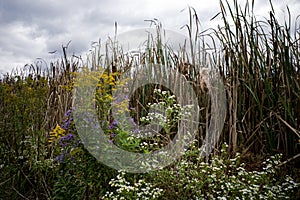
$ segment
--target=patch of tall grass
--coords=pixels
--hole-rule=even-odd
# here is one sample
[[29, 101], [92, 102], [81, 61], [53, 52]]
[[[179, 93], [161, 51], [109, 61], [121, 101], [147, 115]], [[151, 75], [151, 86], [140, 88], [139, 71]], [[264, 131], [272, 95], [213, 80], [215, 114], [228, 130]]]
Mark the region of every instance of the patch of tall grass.
[[[290, 23], [291, 19], [290, 15], [284, 25], [279, 24], [277, 20], [273, 9], [269, 12], [269, 19], [262, 21], [257, 21], [253, 13], [254, 1], [250, 5], [248, 2], [243, 10], [234, 0], [234, 7], [231, 8], [228, 1], [220, 1], [221, 15], [224, 25], [213, 32], [221, 44], [222, 56], [219, 60], [220, 71], [222, 71], [227, 88], [229, 112], [227, 131], [228, 139], [234, 151], [237, 151], [241, 144], [247, 150], [258, 153], [269, 153], [280, 152], [290, 156], [299, 153], [299, 141], [300, 132], [299, 115], [300, 91], [299, 82], [300, 72], [299, 57], [300, 43], [299, 24], [292, 27]], [[233, 24], [228, 21], [233, 21]]]
[[[99, 47], [95, 47], [86, 63], [74, 56], [67, 56], [67, 47], [63, 47], [63, 55], [60, 61], [50, 63], [49, 67], [45, 72], [37, 66], [29, 65], [22, 70], [12, 72], [1, 77], [0, 84], [0, 198], [24, 198], [49, 199], [56, 194], [64, 195], [64, 186], [62, 182], [67, 178], [71, 184], [74, 178], [71, 174], [76, 174], [80, 177], [76, 181], [84, 187], [82, 198], [92, 194], [96, 196], [95, 188], [107, 189], [106, 185], [100, 186], [95, 183], [90, 186], [81, 182], [87, 178], [99, 178], [92, 170], [82, 173], [87, 165], [80, 165], [80, 171], [64, 168], [58, 168], [53, 163], [53, 155], [56, 147], [48, 144], [49, 134], [54, 128], [64, 120], [65, 114], [72, 106], [72, 92], [74, 76], [86, 65], [90, 66], [90, 70], [96, 70], [104, 64], [106, 74], [121, 74], [133, 67], [146, 63], [152, 63], [164, 65], [171, 67], [184, 75], [187, 80], [192, 84], [202, 109], [200, 109], [200, 124], [197, 137], [199, 147], [202, 144], [211, 114], [210, 98], [202, 84], [201, 71], [204, 67], [211, 66], [216, 69], [224, 82], [227, 99], [227, 116], [219, 144], [225, 142], [229, 143], [229, 150], [233, 152], [243, 152], [244, 154], [264, 156], [277, 153], [282, 153], [284, 158], [291, 158], [284, 162], [285, 167], [292, 168], [296, 174], [299, 153], [300, 125], [300, 41], [299, 24], [290, 25], [291, 18], [290, 14], [284, 25], [280, 25], [271, 6], [268, 19], [262, 21], [255, 18], [253, 7], [254, 1], [241, 8], [235, 0], [232, 8], [227, 0], [220, 0], [220, 6], [221, 12], [215, 17], [221, 17], [224, 23], [217, 28], [199, 32], [199, 18], [195, 9], [190, 8], [190, 24], [186, 25], [189, 37], [189, 49], [182, 48], [178, 54], [172, 54], [172, 49], [165, 49], [161, 42], [160, 37], [149, 38], [147, 51], [142, 53], [142, 59], [138, 63], [129, 55], [124, 55], [122, 51], [113, 40], [106, 44], [106, 49], [112, 48], [112, 56], [102, 60], [107, 51], [101, 52]], [[146, 111], [145, 106], [150, 100], [148, 90], [157, 86], [148, 85], [132, 98], [130, 104], [135, 107], [136, 114], [135, 119], [139, 119]], [[108, 170], [102, 165], [93, 164], [95, 168], [103, 170], [106, 177], [102, 184], [108, 181]], [[155, 20], [157, 33], [161, 33], [162, 27]], [[89, 157], [85, 157], [85, 162], [96, 161]], [[107, 92], [111, 95], [112, 87]], [[113, 77], [117, 80], [120, 76]]]

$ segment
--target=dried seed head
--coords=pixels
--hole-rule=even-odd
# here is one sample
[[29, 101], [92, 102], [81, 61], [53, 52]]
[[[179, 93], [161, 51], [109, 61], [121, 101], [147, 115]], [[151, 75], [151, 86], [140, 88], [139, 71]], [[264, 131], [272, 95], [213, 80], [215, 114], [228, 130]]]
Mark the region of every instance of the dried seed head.
[[201, 69], [200, 74], [200, 87], [202, 91], [206, 92], [210, 89], [209, 76], [209, 69], [206, 67], [205, 67]]

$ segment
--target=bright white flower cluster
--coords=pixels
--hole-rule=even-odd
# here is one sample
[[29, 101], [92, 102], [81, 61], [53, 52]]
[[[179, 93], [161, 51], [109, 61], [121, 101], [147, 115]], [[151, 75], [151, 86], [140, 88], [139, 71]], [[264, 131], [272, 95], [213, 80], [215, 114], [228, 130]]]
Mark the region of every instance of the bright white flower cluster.
[[165, 130], [167, 134], [170, 133], [171, 129], [177, 126], [180, 119], [181, 120], [188, 120], [191, 115], [191, 110], [193, 109], [193, 105], [185, 105], [183, 106], [177, 103], [177, 101], [175, 95], [170, 95], [169, 92], [160, 90], [161, 89], [155, 89], [154, 92], [159, 98], [157, 103], [149, 103], [148, 105], [150, 109], [151, 113], [150, 111], [147, 116], [143, 117], [140, 118], [141, 122], [143, 122], [155, 124], [160, 126]]
[[119, 173], [116, 178], [117, 179], [111, 179], [109, 183], [115, 190], [114, 192], [107, 192], [103, 198], [105, 200], [132, 200], [130, 199], [139, 200], [152, 200], [159, 199], [163, 193], [163, 190], [159, 188], [154, 187], [151, 183], [147, 183], [144, 179], [140, 179], [136, 182], [132, 184], [125, 179], [125, 174], [127, 174], [123, 171], [119, 171]]
[[300, 184], [295, 182], [292, 178], [288, 176], [280, 178], [277, 173], [276, 167], [280, 162], [281, 155], [272, 156], [263, 163], [265, 167], [260, 171], [249, 171], [245, 169], [245, 164], [241, 163], [240, 158], [240, 154], [236, 154], [234, 158], [230, 158], [226, 151], [227, 145], [224, 145], [220, 156], [213, 156], [210, 163], [204, 162], [203, 159], [198, 159], [199, 152], [198, 152], [196, 147], [190, 149], [176, 166], [174, 169], [164, 169], [165, 171], [156, 174], [158, 180], [164, 184], [168, 184], [162, 181], [166, 180], [172, 189], [172, 190], [181, 191], [180, 196], [184, 196], [188, 199], [242, 199], [289, 199], [295, 190]]

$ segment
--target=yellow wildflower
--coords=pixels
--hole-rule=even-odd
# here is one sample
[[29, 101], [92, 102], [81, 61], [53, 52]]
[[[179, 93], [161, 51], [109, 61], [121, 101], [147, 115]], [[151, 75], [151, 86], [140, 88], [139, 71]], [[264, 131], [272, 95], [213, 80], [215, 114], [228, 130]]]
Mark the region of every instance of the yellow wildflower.
[[64, 129], [60, 127], [61, 126], [57, 124], [53, 131], [51, 133], [50, 131], [48, 142], [51, 143], [55, 140], [53, 139], [58, 139], [63, 136], [65, 135], [66, 130], [64, 130]]

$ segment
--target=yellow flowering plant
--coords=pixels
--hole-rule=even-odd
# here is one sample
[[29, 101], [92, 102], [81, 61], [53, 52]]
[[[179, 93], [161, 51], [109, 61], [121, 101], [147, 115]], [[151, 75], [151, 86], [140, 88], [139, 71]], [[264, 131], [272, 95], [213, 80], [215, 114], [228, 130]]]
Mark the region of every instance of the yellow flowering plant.
[[63, 136], [64, 136], [66, 132], [67, 131], [62, 128], [61, 127], [58, 123], [55, 128], [54, 128], [52, 132], [49, 133], [49, 135], [48, 142], [51, 143], [56, 139], [58, 139]]

